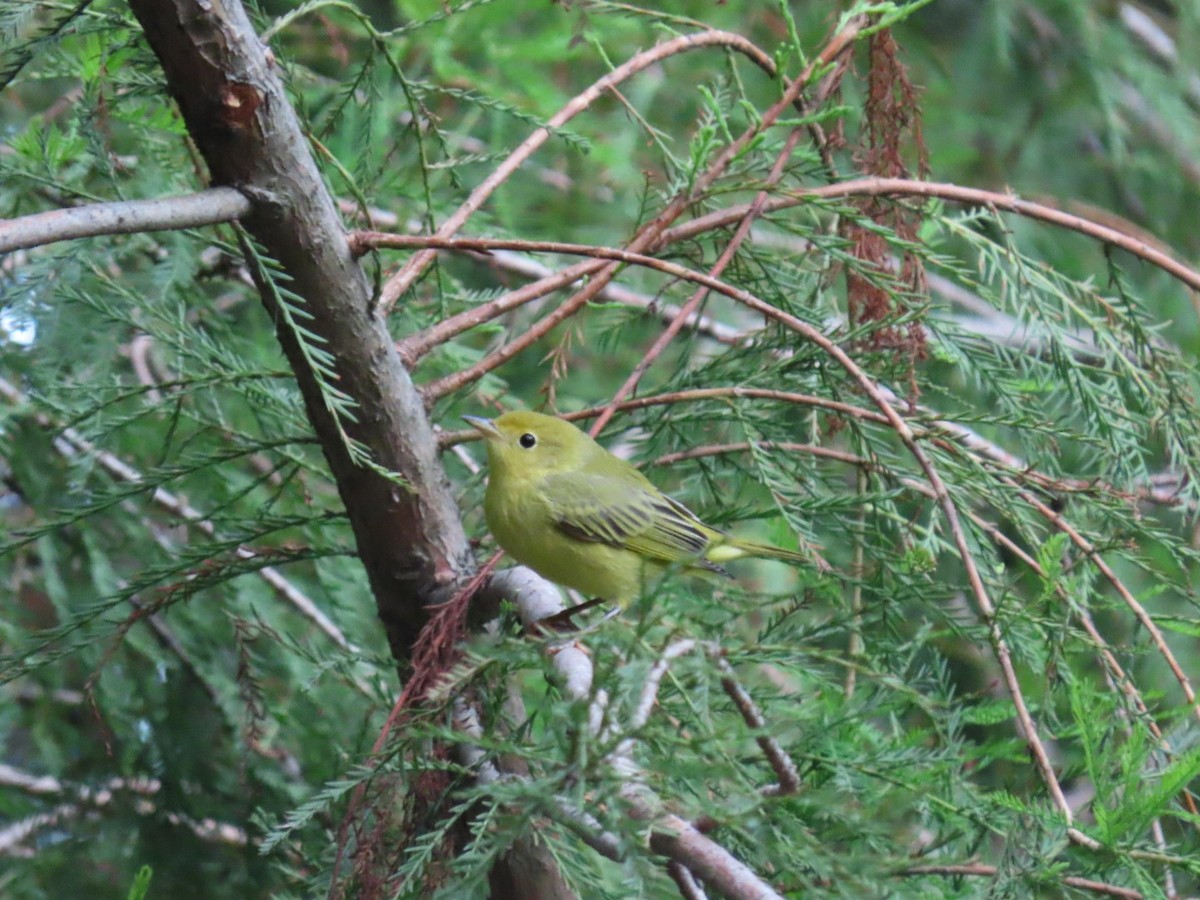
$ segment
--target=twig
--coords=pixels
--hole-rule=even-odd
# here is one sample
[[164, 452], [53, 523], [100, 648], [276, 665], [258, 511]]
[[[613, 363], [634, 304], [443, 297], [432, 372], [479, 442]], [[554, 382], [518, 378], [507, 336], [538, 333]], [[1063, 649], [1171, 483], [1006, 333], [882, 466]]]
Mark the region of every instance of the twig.
[[738, 442], [723, 444], [701, 445], [684, 450], [665, 454], [650, 462], [649, 466], [660, 467], [667, 467], [683, 461], [717, 455], [746, 452], [754, 449], [763, 450], [779, 450], [785, 452], [797, 452], [837, 461], [864, 468], [874, 468], [877, 464], [851, 453], [822, 445], [779, 441], [761, 441], [759, 442]]
[[[339, 647], [347, 652], [356, 653], [358, 649], [306, 594], [297, 588], [273, 566], [264, 566], [256, 573], [273, 588], [280, 597], [290, 604]], [[136, 468], [109, 452], [100, 449], [71, 427], [60, 429], [59, 436], [66, 446], [55, 444], [61, 452], [66, 452], [66, 448], [94, 459], [103, 470], [115, 479], [131, 484], [141, 483], [144, 477]], [[182, 498], [160, 487], [155, 487], [151, 494], [152, 501], [158, 506], [192, 525], [209, 537], [216, 537], [216, 525]], [[26, 397], [11, 383], [0, 376], [0, 395], [15, 407], [30, 405]], [[41, 427], [55, 429], [59, 428], [50, 417], [40, 412], [33, 412], [34, 419]], [[259, 554], [250, 548], [239, 546], [234, 551], [239, 559], [246, 560], [257, 558]]]
[[800, 783], [799, 774], [795, 764], [774, 738], [766, 733], [767, 723], [754, 701], [737, 680], [732, 668], [723, 656], [710, 652], [712, 658], [722, 674], [721, 681], [722, 687], [738, 709], [747, 725], [759, 732], [754, 738], [776, 774], [779, 783], [766, 793], [777, 796], [789, 795], [796, 791]]
[[[754, 388], [735, 386], [689, 389], [636, 398], [618, 404], [618, 411], [634, 411], [659, 406], [719, 399], [754, 399], [769, 400], [815, 407], [862, 421], [886, 424], [887, 420], [880, 412], [819, 396], [762, 388]], [[466, 441], [479, 439], [479, 433], [475, 429], [443, 433], [441, 440], [443, 449]], [[562, 418], [573, 422], [589, 419], [598, 414], [603, 407], [592, 407], [565, 414]]]
[[667, 864], [667, 874], [675, 883], [683, 900], [707, 900], [707, 896], [700, 885], [690, 871], [685, 866], [673, 860]]
[[666, 675], [672, 661], [690, 652], [697, 647], [699, 642], [695, 639], [687, 638], [674, 641], [665, 648], [648, 673], [639, 696], [639, 700], [626, 726], [626, 731], [635, 732], [643, 728], [649, 719], [656, 701], [662, 678]]
[[696, 827], [677, 816], [668, 814], [657, 818], [649, 839], [651, 849], [685, 865], [688, 870], [726, 896], [740, 900], [782, 900], [782, 896], [765, 883], [760, 877], [721, 846], [699, 831]]
[[[961, 864], [921, 865], [909, 866], [895, 874], [899, 877], [914, 875], [942, 875], [954, 877], [969, 876], [996, 877], [1000, 872], [997, 867], [980, 863]], [[1126, 900], [1142, 900], [1143, 894], [1135, 890], [1076, 876], [1061, 876], [1062, 884], [1106, 896], [1122, 898]]]
[[[774, 212], [821, 199], [841, 199], [860, 196], [933, 197], [959, 203], [982, 206], [1017, 214], [1074, 231], [1120, 248], [1162, 269], [1194, 290], [1200, 290], [1200, 272], [1181, 263], [1143, 241], [1117, 230], [1058, 209], [1019, 198], [1013, 195], [951, 184], [899, 178], [864, 178], [789, 192], [789, 196], [773, 198], [766, 206], [765, 212]], [[716, 228], [726, 227], [742, 218], [749, 204], [741, 204], [700, 216], [663, 234], [664, 243], [673, 243]]]
[[[675, 54], [710, 46], [726, 46], [740, 51], [769, 73], [774, 74], [774, 64], [771, 57], [741, 35], [714, 30], [679, 37], [638, 54], [594, 83], [570, 101], [543, 126], [532, 133], [479, 185], [456, 211], [450, 215], [436, 233], [436, 237], [447, 237], [454, 234], [483, 204], [493, 192], [517, 170], [523, 162], [564, 125], [612, 88], [633, 75]], [[385, 282], [380, 294], [379, 307], [381, 314], [386, 315], [402, 294], [413, 284], [433, 259], [433, 253], [424, 251], [417, 254]]]
[[[58, 779], [47, 775], [38, 776], [0, 762], [0, 786], [11, 787], [35, 796], [54, 796], [69, 795], [72, 799], [45, 812], [34, 814], [0, 829], [0, 855], [23, 855], [19, 847], [35, 832], [78, 816], [85, 807], [98, 810], [110, 806], [119, 794], [129, 794], [142, 799], [132, 805], [140, 816], [160, 815], [157, 805], [146, 798], [157, 797], [161, 790], [161, 780], [154, 778], [133, 778], [115, 777], [108, 780], [99, 788], [66, 785]], [[208, 818], [197, 820], [170, 811], [164, 816], [170, 823], [188, 828], [202, 840], [244, 847], [252, 841], [243, 829]]]
[[[426, 329], [407, 336], [398, 341], [397, 348], [407, 365], [412, 366], [436, 347], [474, 327], [497, 318], [519, 307], [536, 301], [557, 290], [579, 284], [583, 278], [603, 268], [605, 263], [600, 260], [584, 261], [558, 272], [520, 252], [493, 249], [484, 254], [465, 250], [467, 256], [535, 280], [494, 300], [440, 320]], [[598, 298], [653, 312], [664, 318], [672, 318], [680, 311], [678, 307], [610, 282], [597, 294]], [[694, 314], [685, 318], [686, 325], [717, 341], [726, 344], [737, 343], [744, 339], [743, 333], [703, 315]], [[370, 240], [372, 232], [360, 232], [351, 237], [357, 247], [360, 242], [360, 234]]]
[[[858, 466], [856, 473], [856, 493], [858, 497], [858, 509], [853, 536], [854, 542], [851, 569], [853, 581], [850, 605], [851, 619], [847, 655], [851, 660], [857, 660], [863, 652], [862, 626], [863, 622], [863, 593], [862, 589], [865, 572], [865, 555], [867, 504], [864, 497], [868, 487], [868, 472], [865, 466]], [[844, 694], [847, 700], [851, 699], [855, 690], [857, 674], [857, 667], [851, 666], [847, 668], [844, 683]]]

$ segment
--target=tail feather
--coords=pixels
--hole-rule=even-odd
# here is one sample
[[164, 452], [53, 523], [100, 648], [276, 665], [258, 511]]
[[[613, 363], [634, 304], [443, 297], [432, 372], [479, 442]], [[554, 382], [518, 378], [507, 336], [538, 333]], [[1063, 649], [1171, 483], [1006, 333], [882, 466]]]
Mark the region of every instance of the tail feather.
[[730, 538], [707, 551], [706, 558], [715, 563], [719, 563], [746, 557], [771, 558], [798, 565], [815, 563], [819, 558], [814, 559], [814, 554], [787, 550], [772, 545], [732, 538]]

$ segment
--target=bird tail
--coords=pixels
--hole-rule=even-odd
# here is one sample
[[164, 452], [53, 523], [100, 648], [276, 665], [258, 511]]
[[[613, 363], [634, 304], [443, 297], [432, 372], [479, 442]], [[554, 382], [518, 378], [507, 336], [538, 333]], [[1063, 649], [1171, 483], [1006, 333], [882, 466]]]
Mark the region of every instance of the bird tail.
[[811, 564], [815, 562], [813, 554], [787, 550], [767, 544], [733, 538], [728, 539], [710, 550], [704, 555], [712, 562], [720, 563], [749, 556], [754, 557], [775, 559], [796, 565]]

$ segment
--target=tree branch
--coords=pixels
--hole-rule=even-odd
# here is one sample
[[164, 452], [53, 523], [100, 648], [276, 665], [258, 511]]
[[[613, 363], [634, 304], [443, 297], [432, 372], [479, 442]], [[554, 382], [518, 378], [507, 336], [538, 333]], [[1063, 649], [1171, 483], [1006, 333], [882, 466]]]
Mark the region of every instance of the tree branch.
[[[471, 194], [437, 231], [436, 236], [443, 238], [452, 236], [505, 180], [552, 135], [554, 129], [560, 128], [615, 86], [638, 72], [671, 56], [689, 50], [713, 46], [727, 46], [742, 52], [773, 76], [775, 67], [772, 58], [741, 35], [714, 30], [681, 36], [638, 54], [594, 83], [586, 90], [571, 100], [542, 127], [538, 129], [510, 154]], [[385, 283], [380, 295], [380, 307], [385, 314], [428, 266], [435, 254], [428, 250], [416, 254], [394, 275]]]
[[[311, 330], [336, 362], [337, 387], [354, 401], [354, 421], [340, 421], [326, 405], [321, 382], [307, 360], [300, 339], [277, 309], [268, 285], [259, 286], [305, 400], [306, 407], [345, 504], [394, 655], [404, 661], [432, 605], [445, 598], [473, 565], [466, 538], [436, 452], [436, 441], [420, 399], [381, 319], [370, 313], [371, 287], [350, 252], [340, 218], [308, 148], [308, 143], [270, 58], [239, 3], [210, 4], [194, 0], [131, 0], [131, 5], [162, 65], [168, 84], [215, 183], [235, 186], [253, 202], [241, 224], [289, 276], [288, 290], [302, 299]], [[380, 472], [360, 465], [347, 448], [343, 433], [366, 446], [377, 465], [402, 477], [406, 490]]]
[[127, 234], [160, 230], [177, 230], [237, 220], [251, 209], [250, 201], [237, 190], [230, 187], [218, 187], [185, 196], [94, 204], [48, 211], [8, 220], [0, 220], [0, 253], [39, 246], [64, 240], [112, 234]]

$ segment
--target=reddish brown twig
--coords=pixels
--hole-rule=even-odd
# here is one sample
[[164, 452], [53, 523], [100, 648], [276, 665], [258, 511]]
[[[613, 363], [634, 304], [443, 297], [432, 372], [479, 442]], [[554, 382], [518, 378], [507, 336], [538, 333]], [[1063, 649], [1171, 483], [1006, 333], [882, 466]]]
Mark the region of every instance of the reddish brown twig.
[[[574, 98], [516, 148], [471, 194], [438, 230], [437, 237], [450, 237], [478, 210], [493, 192], [517, 170], [521, 164], [549, 139], [555, 130], [563, 126], [609, 90], [635, 74], [673, 55], [695, 49], [713, 46], [725, 46], [743, 53], [770, 74], [774, 76], [774, 64], [771, 57], [741, 35], [715, 30], [680, 37], [638, 54], [594, 83]], [[400, 297], [424, 271], [433, 259], [431, 251], [417, 254], [385, 282], [380, 294], [379, 305], [381, 313], [385, 315]]]

